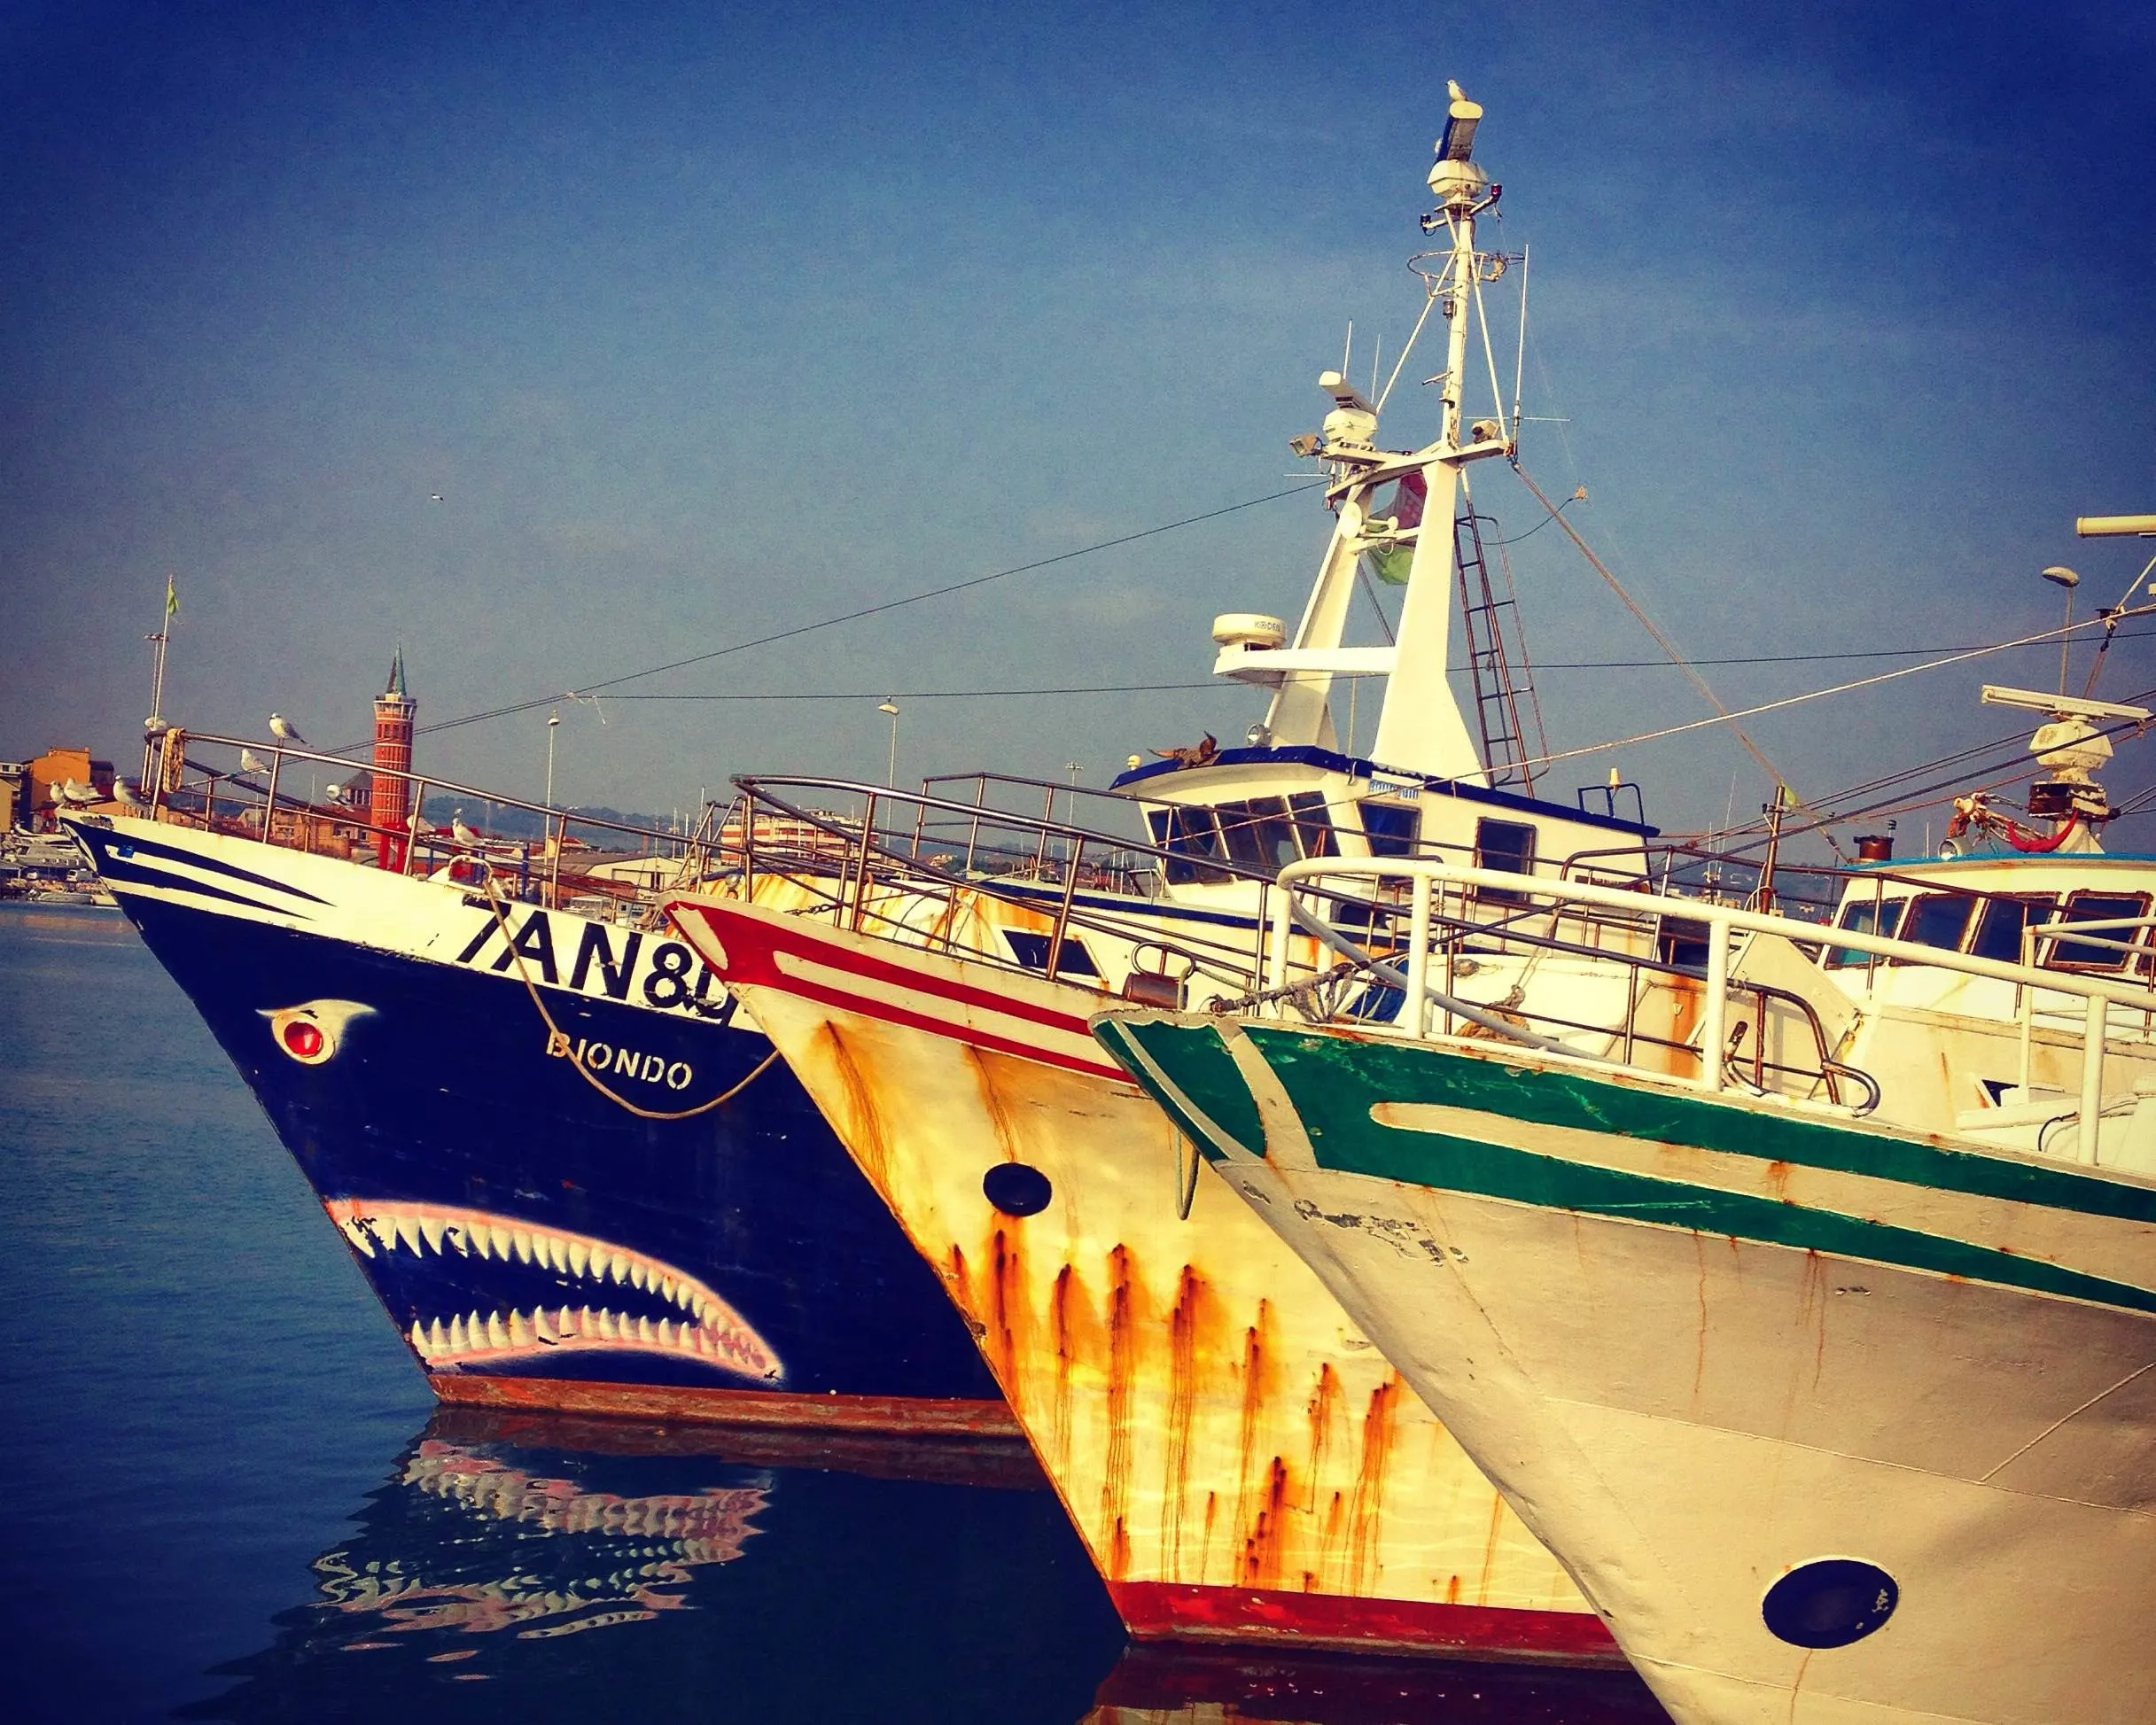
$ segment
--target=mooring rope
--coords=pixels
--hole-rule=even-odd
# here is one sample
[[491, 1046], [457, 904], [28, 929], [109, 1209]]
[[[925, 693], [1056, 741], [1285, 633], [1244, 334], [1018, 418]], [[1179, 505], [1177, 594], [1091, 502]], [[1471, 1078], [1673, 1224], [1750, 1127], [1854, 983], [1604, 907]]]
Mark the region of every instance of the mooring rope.
[[620, 1095], [592, 1072], [574, 1053], [567, 1036], [557, 1025], [531, 975], [508, 925], [506, 904], [497, 893], [491, 872], [481, 859], [482, 884], [516, 967], [552, 1038], [550, 1046], [562, 1050], [580, 1076], [603, 1096], [631, 1115], [652, 1122], [682, 1121], [716, 1109], [741, 1093], [779, 1058], [776, 1046], [746, 1076], [717, 1098], [682, 1111], [650, 1110]]

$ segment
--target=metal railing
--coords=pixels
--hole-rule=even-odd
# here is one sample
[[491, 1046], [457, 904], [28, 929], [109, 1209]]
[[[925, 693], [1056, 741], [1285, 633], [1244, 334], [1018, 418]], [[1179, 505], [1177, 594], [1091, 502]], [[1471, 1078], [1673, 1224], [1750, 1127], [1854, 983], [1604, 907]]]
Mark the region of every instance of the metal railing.
[[[2082, 1047], [2077, 1157], [2088, 1164], [2097, 1161], [2104, 1063], [2114, 1013], [2126, 1022], [2137, 1015], [2142, 1039], [2156, 1036], [2156, 991], [2145, 983], [1994, 960], [1853, 930], [1835, 930], [1833, 942], [1895, 963], [1919, 964], [2014, 985], [2013, 1010], [2023, 1033], [2022, 1088], [2030, 1085], [2029, 1026], [2038, 1014], [2058, 1014], [2051, 1002], [2077, 1002]], [[1400, 977], [1407, 1004], [1396, 1027], [1418, 1038], [1432, 1036], [1431, 1006], [1445, 1005], [1449, 992], [1431, 981], [1429, 964], [1457, 921], [1443, 913], [1443, 897], [1492, 887], [1518, 888], [1521, 877], [1435, 860], [1398, 859], [1298, 864], [1280, 872], [1280, 887], [1290, 896], [1295, 922], [1323, 922], [1323, 914], [1296, 901], [1302, 892], [1330, 899], [1343, 878], [1368, 883], [1405, 882], [1409, 895], [1405, 967]], [[1740, 934], [1817, 940], [1817, 925], [1731, 906], [1585, 883], [1536, 882], [1527, 890], [1554, 905], [1684, 921], [1706, 928], [1706, 957], [1696, 1046], [1701, 1051], [1696, 1076], [1661, 1074], [1666, 1080], [1713, 1094], [1729, 1087], [1729, 1061], [1710, 1053], [1730, 1048], [1732, 989], [1747, 986], [1730, 975], [1731, 947]], [[1278, 988], [1290, 973], [1286, 946], [1290, 917], [1273, 919], [1266, 981]], [[1585, 1059], [1577, 1050], [1557, 1048], [1549, 1052]], [[1633, 1067], [1629, 1053], [1611, 1064]], [[1340, 944], [1354, 944], [1335, 929]]]
[[[379, 866], [405, 875], [427, 875], [464, 861], [485, 872], [513, 890], [514, 896], [557, 906], [579, 894], [608, 913], [654, 914], [660, 893], [704, 881], [732, 866], [739, 846], [728, 841], [728, 807], [707, 802], [689, 832], [586, 813], [432, 775], [362, 764], [346, 757], [285, 742], [175, 729], [158, 738], [145, 814], [153, 819], [195, 826], [270, 846], [362, 861], [354, 850], [374, 847]], [[401, 825], [377, 824], [367, 806], [295, 796], [285, 789], [294, 765], [323, 767], [350, 779], [392, 780], [404, 788], [410, 815]], [[481, 834], [467, 841], [427, 825], [422, 812], [430, 794], [537, 817], [539, 830], [533, 840]], [[631, 855], [648, 855], [671, 871], [672, 878], [658, 888], [595, 874], [568, 860], [573, 845], [588, 844], [584, 834], [624, 843], [617, 865]], [[260, 770], [243, 765], [249, 753], [266, 761]]]

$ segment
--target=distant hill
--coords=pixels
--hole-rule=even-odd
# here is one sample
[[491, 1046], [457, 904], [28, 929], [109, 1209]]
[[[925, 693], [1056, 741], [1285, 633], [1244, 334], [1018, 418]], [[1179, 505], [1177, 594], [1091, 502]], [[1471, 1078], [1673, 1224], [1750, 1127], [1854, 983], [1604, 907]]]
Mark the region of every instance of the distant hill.
[[[468, 825], [487, 833], [509, 838], [539, 840], [542, 835], [542, 817], [529, 810], [445, 796], [427, 797], [423, 805], [423, 818], [431, 825], [446, 828], [460, 810]], [[650, 828], [665, 828], [671, 817], [617, 810], [605, 804], [572, 808], [571, 833], [595, 843], [604, 843], [605, 835], [592, 830], [580, 832], [575, 817]]]

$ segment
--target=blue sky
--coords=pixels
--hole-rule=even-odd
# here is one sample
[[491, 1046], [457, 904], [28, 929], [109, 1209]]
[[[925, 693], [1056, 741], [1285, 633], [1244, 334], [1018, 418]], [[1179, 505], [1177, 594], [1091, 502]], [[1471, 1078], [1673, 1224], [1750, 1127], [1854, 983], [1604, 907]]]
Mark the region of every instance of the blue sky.
[[[2144, 5], [1384, 8], [1357, 35], [1312, 6], [144, 6], [75, 0], [0, 15], [0, 755], [79, 742], [130, 758], [167, 571], [183, 596], [166, 711], [195, 728], [259, 731], [276, 707], [323, 743], [362, 738], [393, 647], [404, 643], [423, 726], [572, 688], [1282, 490], [1348, 322], [1393, 353], [1420, 304], [1408, 255], [1450, 76], [1488, 108], [1477, 154], [1506, 190], [1498, 242], [1534, 252], [1527, 410], [1526, 467], [1553, 495], [1589, 489], [1568, 517], [1692, 656], [1719, 658], [1977, 643], [2057, 621], [2041, 567], [2066, 561], [2107, 603], [2141, 566], [2133, 542], [2076, 543], [2074, 515], [2156, 509], [2155, 22]], [[608, 701], [564, 710], [557, 789], [569, 798], [664, 810], [748, 769], [883, 775], [885, 693], [900, 694], [900, 776], [984, 765], [1101, 781], [1129, 752], [1244, 728], [1263, 708], [1237, 688], [958, 701], [930, 691], [1203, 683], [1216, 611], [1298, 610], [1327, 518], [1298, 498], [619, 688], [620, 695], [855, 693], [851, 701]], [[1552, 742], [1570, 750], [1700, 714], [1674, 672], [1559, 668], [1656, 653], [1554, 531], [1514, 552]], [[1974, 704], [1977, 683], [2055, 677], [2056, 654], [2037, 649], [1762, 720], [1756, 734], [1800, 789], [1817, 794], [2011, 729]], [[1693, 827], [1756, 806], [1767, 786], [1732, 739], [1713, 733], [1618, 756], [1665, 824]], [[427, 769], [535, 795], [545, 766], [545, 710], [423, 735]], [[1798, 692], [1897, 660], [1709, 667], [1732, 704]], [[2120, 642], [2100, 691], [2119, 699], [2156, 683], [2156, 641]], [[1478, 500], [1512, 533], [1537, 517], [1516, 480], [1479, 472]], [[1433, 409], [1405, 381], [1387, 417], [1388, 441], [1421, 442]], [[1603, 776], [1597, 757], [1556, 768], [1553, 791]], [[2117, 788], [2156, 777], [2129, 752]]]

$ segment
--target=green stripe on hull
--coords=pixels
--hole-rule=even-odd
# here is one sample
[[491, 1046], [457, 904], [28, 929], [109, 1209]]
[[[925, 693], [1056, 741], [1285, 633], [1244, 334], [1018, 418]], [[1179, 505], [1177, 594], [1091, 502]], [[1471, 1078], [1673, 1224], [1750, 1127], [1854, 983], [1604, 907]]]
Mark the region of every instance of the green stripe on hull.
[[1341, 1068], [1338, 1050], [1346, 1052], [1358, 1089], [1381, 1091], [1386, 1101], [1420, 1101], [1499, 1114], [1525, 1122], [1700, 1148], [2049, 1208], [2156, 1224], [2156, 1189], [1933, 1144], [1888, 1129], [1849, 1128], [1661, 1089], [1620, 1084], [1573, 1070], [1528, 1068], [1446, 1051], [1436, 1045], [1343, 1038], [1249, 1024], [1245, 1031], [1283, 1079], [1301, 1063], [1315, 1059], [1328, 1075]]
[[[1322, 1169], [1425, 1187], [1779, 1245], [2075, 1299], [2143, 1313], [2156, 1313], [2156, 1293], [1965, 1241], [1806, 1206], [1616, 1169], [1581, 1166], [1560, 1156], [1373, 1120], [1374, 1103], [1421, 1103], [1473, 1111], [1506, 1120], [1721, 1151], [2036, 1205], [2138, 1220], [2156, 1205], [2156, 1194], [2052, 1170], [2005, 1166], [2013, 1191], [1989, 1191], [1964, 1167], [1959, 1180], [1911, 1178], [1915, 1171], [1985, 1159], [1899, 1139], [1620, 1085], [1568, 1072], [1522, 1068], [1417, 1045], [1246, 1025], [1241, 1027], [1285, 1087]], [[1121, 1022], [1119, 1028], [1210, 1113], [1226, 1076], [1242, 1084], [1215, 1026]], [[2100, 1187], [2094, 1202], [2056, 1203], [2060, 1185]], [[1258, 1123], [1246, 1088], [1237, 1121]], [[1257, 1136], [1241, 1140], [1262, 1154]]]

